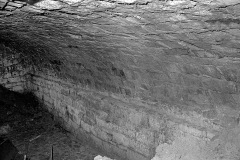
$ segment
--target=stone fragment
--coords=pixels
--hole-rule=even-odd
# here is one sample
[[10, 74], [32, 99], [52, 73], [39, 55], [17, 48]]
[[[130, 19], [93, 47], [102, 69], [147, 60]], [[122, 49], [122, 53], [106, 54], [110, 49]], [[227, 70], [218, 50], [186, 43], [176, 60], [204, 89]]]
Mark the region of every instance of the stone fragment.
[[218, 2], [222, 5], [235, 5], [240, 3], [240, 1], [238, 0], [217, 0], [217, 2]]
[[113, 160], [105, 156], [103, 157], [99, 155], [95, 157], [94, 160]]
[[13, 14], [11, 11], [1, 11], [0, 14], [1, 18], [3, 16], [9, 16]]
[[110, 8], [117, 6], [116, 5], [116, 4], [104, 1], [99, 1], [101, 7]]
[[175, 1], [168, 1], [167, 4], [170, 5], [179, 5], [185, 2], [184, 0], [177, 0]]
[[4, 9], [8, 11], [13, 11], [17, 8], [16, 7], [10, 6], [6, 6]]
[[63, 5], [61, 2], [50, 0], [45, 0], [41, 1], [35, 4], [35, 6], [36, 6], [42, 9], [53, 10], [60, 9], [64, 6]]
[[[0, 9], [4, 9], [5, 5], [6, 7], [7, 2], [1, 2], [0, 0]], [[1, 12], [2, 12], [2, 11], [1, 10]]]
[[14, 1], [14, 3], [23, 4], [28, 4], [26, 2], [22, 1]]
[[74, 4], [79, 5], [82, 4], [80, 3], [84, 1], [82, 0], [62, 0], [63, 3], [66, 3], [70, 5], [76, 5]]
[[30, 6], [26, 6], [22, 8], [21, 7], [21, 11], [29, 12], [38, 13], [44, 13], [44, 11], [36, 7]]
[[25, 5], [21, 3], [8, 2], [8, 5], [11, 6], [15, 7], [20, 8]]
[[0, 0], [0, 4], [3, 3], [4, 3], [4, 4], [8, 2], [8, 0]]

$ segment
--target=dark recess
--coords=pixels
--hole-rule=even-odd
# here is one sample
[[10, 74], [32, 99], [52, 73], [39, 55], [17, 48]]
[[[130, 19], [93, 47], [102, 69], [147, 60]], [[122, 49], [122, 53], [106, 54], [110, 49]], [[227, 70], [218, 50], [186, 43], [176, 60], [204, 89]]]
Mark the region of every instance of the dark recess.
[[[11, 91], [1, 85], [0, 86], [0, 103], [2, 107], [1, 110], [4, 107], [11, 111], [12, 112], [8, 114], [6, 113], [1, 113], [0, 118], [0, 124], [3, 124], [11, 120], [11, 114], [16, 113], [16, 112], [22, 115], [32, 117], [30, 116], [34, 116], [34, 114], [36, 114], [40, 104], [37, 98], [30, 92], [19, 93], [17, 92]], [[10, 119], [8, 119], [9, 117]]]

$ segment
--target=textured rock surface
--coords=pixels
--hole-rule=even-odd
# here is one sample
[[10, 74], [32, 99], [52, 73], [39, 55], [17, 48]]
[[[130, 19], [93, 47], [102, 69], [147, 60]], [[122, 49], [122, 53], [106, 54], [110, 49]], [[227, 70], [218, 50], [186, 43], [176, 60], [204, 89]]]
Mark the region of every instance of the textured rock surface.
[[[236, 0], [180, 0], [168, 1], [134, 0], [99, 1], [88, 0], [36, 1], [19, 1], [9, 2], [5, 0], [0, 0], [0, 41], [3, 48], [10, 48], [13, 53], [19, 53], [21, 57], [26, 59], [26, 64], [32, 67], [32, 72], [27, 77], [32, 83], [28, 85], [31, 90], [49, 106], [49, 108], [57, 117], [61, 117], [66, 124], [74, 133], [84, 132], [107, 150], [110, 150], [125, 158], [134, 159], [184, 159], [239, 159], [239, 152], [240, 147], [238, 141], [239, 110], [240, 54], [240, 3]], [[187, 148], [192, 150], [194, 147], [194, 152], [187, 152]]]
[[[28, 73], [29, 69], [26, 69], [29, 67], [24, 68], [24, 63], [22, 63], [23, 58], [19, 58], [21, 55], [18, 53], [17, 53], [10, 49], [12, 48], [4, 47], [1, 43], [0, 46], [0, 84], [4, 85], [5, 87], [14, 91], [16, 91], [23, 92], [26, 87], [27, 83], [26, 76]], [[1, 98], [3, 98], [3, 95], [1, 95]]]

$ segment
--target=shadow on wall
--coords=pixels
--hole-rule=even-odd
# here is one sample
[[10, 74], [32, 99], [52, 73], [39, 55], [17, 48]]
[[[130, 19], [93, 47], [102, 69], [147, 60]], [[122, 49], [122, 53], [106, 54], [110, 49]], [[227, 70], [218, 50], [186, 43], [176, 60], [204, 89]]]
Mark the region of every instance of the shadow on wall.
[[[47, 70], [52, 72], [63, 79], [69, 79], [82, 85], [83, 86], [94, 88], [101, 91], [109, 91], [113, 93], [124, 94], [130, 96], [132, 95], [130, 88], [131, 84], [128, 86], [124, 86], [124, 82], [128, 78], [124, 70], [123, 63], [119, 60], [115, 58], [118, 51], [118, 48], [113, 48], [104, 43], [92, 44], [88, 40], [84, 41], [80, 41], [73, 40], [71, 36], [65, 34], [63, 33], [70, 28], [64, 28], [60, 32], [54, 24], [51, 26], [38, 27], [38, 23], [34, 23], [33, 26], [40, 29], [36, 31], [29, 27], [24, 27], [27, 25], [19, 25], [18, 30], [14, 33], [8, 30], [15, 26], [11, 23], [5, 25], [0, 25], [0, 41], [5, 47], [9, 48], [13, 51], [20, 54], [19, 58], [25, 67], [31, 66], [32, 72]], [[96, 41], [97, 36], [85, 33], [82, 33], [91, 40]], [[23, 35], [22, 32], [29, 29], [29, 31]], [[39, 31], [42, 31], [42, 35], [37, 36]], [[41, 28], [46, 28], [46, 30], [41, 30]], [[47, 30], [51, 30], [51, 35]], [[48, 39], [49, 35], [53, 38]]]
[[26, 68], [29, 67], [35, 67], [35, 69], [41, 69], [44, 67], [48, 67], [55, 70], [59, 71], [59, 66], [62, 64], [58, 57], [54, 55], [52, 50], [40, 41], [33, 40], [11, 32], [0, 31], [0, 43], [6, 51], [6, 54], [10, 55], [11, 54], [19, 54], [19, 61], [21, 61], [21, 65]]
[[10, 91], [10, 90], [1, 85], [0, 86], [0, 102], [4, 102], [6, 104], [14, 106], [18, 106], [18, 108], [19, 110], [22, 106], [22, 110], [26, 110], [28, 112], [34, 112], [32, 107], [35, 106], [39, 106], [39, 103], [37, 98], [33, 93], [29, 92], [19, 93], [14, 91]]

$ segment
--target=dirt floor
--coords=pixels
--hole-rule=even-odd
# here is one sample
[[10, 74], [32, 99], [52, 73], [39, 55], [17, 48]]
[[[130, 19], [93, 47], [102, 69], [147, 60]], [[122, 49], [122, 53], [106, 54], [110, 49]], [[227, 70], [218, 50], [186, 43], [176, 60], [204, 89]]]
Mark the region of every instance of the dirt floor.
[[[53, 154], [54, 160], [93, 160], [95, 156], [100, 155], [105, 156], [102, 152], [90, 145], [80, 141], [53, 121], [51, 114], [43, 110], [38, 110], [34, 109], [34, 112], [29, 113], [24, 113], [23, 111], [19, 112], [19, 108], [16, 110], [17, 105], [12, 104], [8, 104], [4, 102], [0, 101], [0, 126], [6, 126], [8, 133], [0, 136], [4, 136], [10, 139], [22, 154], [27, 154], [31, 160], [49, 160], [50, 155], [52, 146], [53, 146]], [[25, 106], [23, 104], [20, 108]]]

